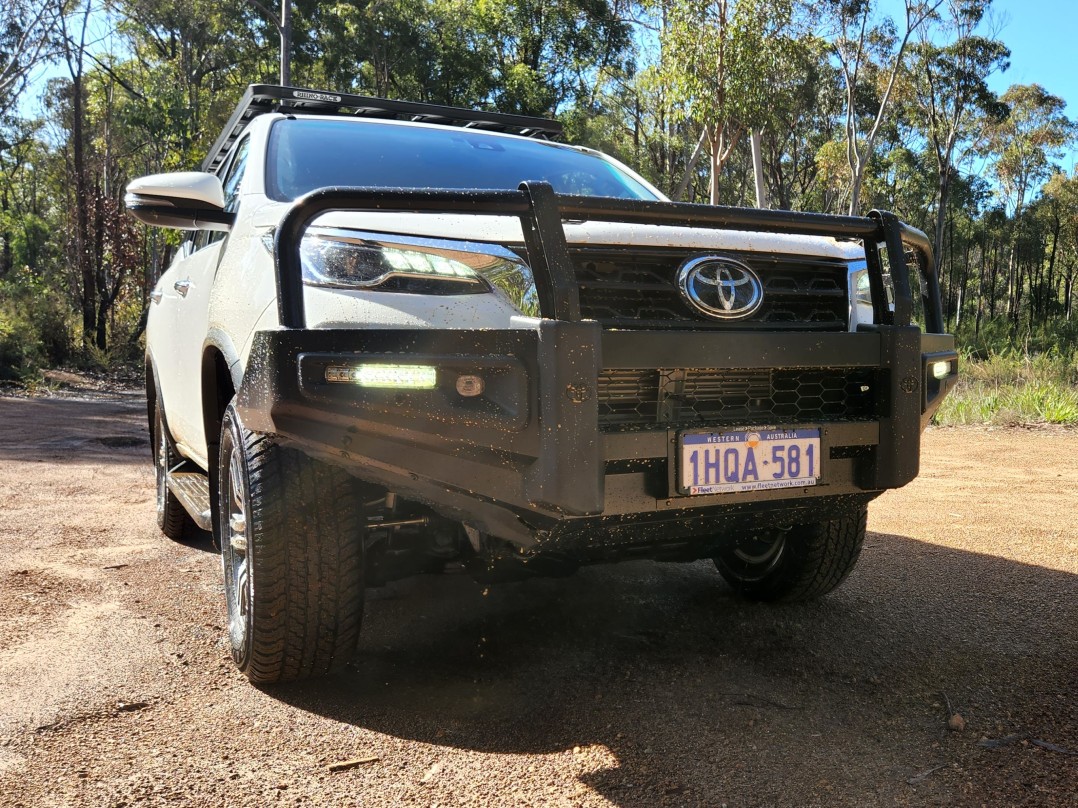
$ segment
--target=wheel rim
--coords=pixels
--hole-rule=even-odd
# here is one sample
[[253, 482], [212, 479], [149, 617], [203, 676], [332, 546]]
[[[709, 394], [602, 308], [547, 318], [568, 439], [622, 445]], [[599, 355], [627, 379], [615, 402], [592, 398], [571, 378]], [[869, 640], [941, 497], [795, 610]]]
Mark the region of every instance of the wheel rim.
[[248, 561], [246, 496], [245, 479], [242, 456], [237, 446], [231, 452], [227, 482], [227, 495], [223, 504], [224, 518], [222, 549], [225, 571], [229, 624], [229, 635], [233, 649], [239, 650], [244, 647], [250, 606], [250, 586]]
[[724, 565], [729, 572], [743, 582], [756, 582], [765, 578], [779, 566], [785, 554], [787, 531], [783, 530], [739, 537], [724, 555]]
[[156, 503], [158, 514], [164, 513], [167, 493], [167, 473], [168, 451], [167, 440], [159, 412], [155, 416], [156, 444], [156, 461], [155, 465], [156, 479]]

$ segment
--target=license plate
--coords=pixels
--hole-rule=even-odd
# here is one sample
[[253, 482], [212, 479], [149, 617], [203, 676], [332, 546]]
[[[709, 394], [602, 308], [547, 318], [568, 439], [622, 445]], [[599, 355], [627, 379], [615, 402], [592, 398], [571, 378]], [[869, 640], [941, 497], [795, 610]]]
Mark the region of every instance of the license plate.
[[679, 440], [679, 481], [681, 492], [692, 495], [702, 495], [812, 486], [818, 483], [820, 472], [820, 429], [751, 429], [742, 431], [682, 433]]

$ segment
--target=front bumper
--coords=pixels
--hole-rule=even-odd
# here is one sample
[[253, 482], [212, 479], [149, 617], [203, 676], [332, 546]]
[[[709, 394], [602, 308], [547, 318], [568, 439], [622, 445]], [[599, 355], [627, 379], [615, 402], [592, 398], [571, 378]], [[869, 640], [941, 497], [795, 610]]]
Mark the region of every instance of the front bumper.
[[[602, 330], [596, 323], [542, 320], [537, 330], [276, 330], [257, 333], [236, 406], [247, 428], [277, 435], [280, 440], [485, 532], [527, 547], [548, 543], [596, 546], [715, 532], [718, 528], [818, 520], [863, 505], [883, 490], [908, 483], [918, 473], [920, 433], [954, 382], [958, 359], [950, 335], [924, 335], [915, 327], [882, 326], [861, 333], [797, 334], [724, 334]], [[609, 431], [600, 424], [597, 380], [605, 369], [678, 367], [755, 369], [878, 368], [874, 420], [800, 423], [820, 428], [824, 470], [819, 484], [808, 488], [688, 497], [678, 493], [672, 474], [677, 429], [661, 427], [628, 432]], [[374, 389], [326, 381], [326, 368], [384, 362], [437, 367], [437, 387], [428, 390]], [[481, 396], [461, 396], [454, 385], [460, 375], [477, 375], [486, 382]], [[937, 362], [947, 361], [952, 372], [941, 381], [930, 371]]]
[[[245, 424], [407, 497], [475, 529], [525, 547], [584, 547], [645, 545], [751, 527], [818, 521], [860, 508], [883, 490], [904, 485], [918, 474], [921, 431], [956, 378], [957, 366], [953, 337], [946, 335], [931, 248], [924, 234], [877, 210], [865, 218], [555, 195], [547, 183], [524, 182], [518, 191], [445, 191], [345, 188], [319, 189], [296, 201], [277, 228], [274, 252], [280, 329], [256, 334], [236, 405]], [[564, 220], [591, 220], [821, 236], [858, 241], [864, 246], [876, 325], [853, 334], [610, 330], [582, 317], [579, 286], [562, 230]], [[491, 214], [519, 218], [542, 318], [535, 327], [506, 330], [307, 330], [299, 245], [308, 225], [324, 212], [337, 210]], [[678, 430], [661, 427], [623, 433], [604, 428], [599, 416], [599, 378], [620, 369], [702, 369], [756, 370], [871, 369], [875, 374], [872, 418], [848, 421], [843, 414], [790, 425], [820, 428], [822, 479], [810, 488], [687, 497], [678, 494], [672, 473]], [[436, 367], [438, 383], [430, 390], [370, 389], [327, 381], [326, 369], [351, 363], [418, 364]], [[919, 297], [928, 335], [911, 323], [916, 306], [906, 249], [916, 257]], [[478, 375], [487, 382], [482, 396], [461, 396], [454, 386], [459, 375]], [[884, 256], [893, 285], [894, 305], [886, 306]], [[929, 368], [942, 362], [949, 370], [941, 380]], [[756, 420], [740, 427], [769, 426]]]

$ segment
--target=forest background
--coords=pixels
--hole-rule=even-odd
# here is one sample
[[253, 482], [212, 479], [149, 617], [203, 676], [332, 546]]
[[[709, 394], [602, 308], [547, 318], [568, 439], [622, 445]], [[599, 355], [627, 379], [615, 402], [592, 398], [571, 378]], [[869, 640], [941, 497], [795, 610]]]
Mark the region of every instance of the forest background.
[[[292, 85], [559, 118], [570, 141], [601, 149], [628, 163], [675, 200], [855, 214], [879, 207], [926, 231], [935, 246], [947, 322], [966, 354], [964, 387], [942, 415], [948, 421], [1038, 421], [1078, 423], [1078, 170], [1060, 167], [1078, 137], [1063, 100], [1041, 84], [1014, 84], [1000, 94], [990, 89], [1011, 64], [1003, 25], [988, 0], [458, 0], [290, 0]], [[0, 9], [0, 380], [34, 389], [44, 367], [110, 367], [139, 361], [149, 295], [171, 257], [177, 233], [143, 227], [123, 213], [124, 186], [139, 175], [197, 168], [248, 83], [277, 83], [281, 8], [269, 0], [9, 0]], [[759, 140], [763, 198], [758, 201], [750, 141]]]

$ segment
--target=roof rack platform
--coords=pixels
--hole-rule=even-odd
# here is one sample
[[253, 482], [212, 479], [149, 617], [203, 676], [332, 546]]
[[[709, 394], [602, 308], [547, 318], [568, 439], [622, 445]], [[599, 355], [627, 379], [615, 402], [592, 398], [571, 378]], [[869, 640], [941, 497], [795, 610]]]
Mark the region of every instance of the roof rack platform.
[[203, 163], [203, 171], [213, 172], [219, 168], [235, 142], [253, 119], [259, 115], [274, 112], [414, 121], [508, 133], [541, 139], [553, 139], [562, 134], [562, 125], [550, 119], [510, 114], [488, 112], [417, 102], [400, 101], [310, 89], [262, 84], [249, 85], [234, 112]]

